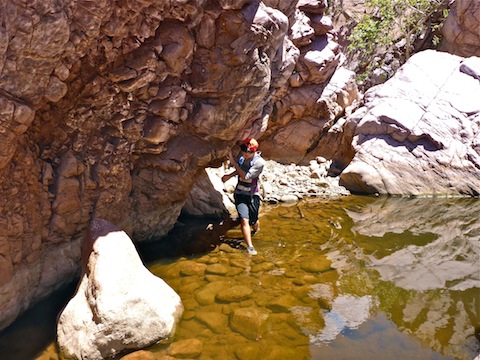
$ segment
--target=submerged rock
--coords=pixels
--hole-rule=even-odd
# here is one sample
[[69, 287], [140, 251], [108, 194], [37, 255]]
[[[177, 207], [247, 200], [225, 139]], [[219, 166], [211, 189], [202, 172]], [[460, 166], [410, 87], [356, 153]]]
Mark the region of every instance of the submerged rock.
[[231, 314], [230, 321], [230, 326], [234, 331], [238, 332], [248, 339], [253, 340], [259, 340], [263, 334], [267, 331], [267, 320], [269, 315], [268, 311], [262, 308], [249, 307], [247, 308], [241, 308], [237, 309]]
[[126, 233], [105, 220], [96, 219], [92, 222], [82, 250], [82, 259], [83, 273], [77, 291], [60, 315], [57, 326], [57, 339], [60, 351], [66, 358], [81, 359], [102, 359], [119, 353], [123, 351], [142, 348], [171, 336], [183, 312], [183, 307], [180, 297], [161, 279], [151, 273], [143, 264], [132, 242]]
[[172, 356], [176, 358], [188, 358], [192, 359], [200, 356], [203, 350], [203, 342], [198, 339], [187, 339], [185, 340], [178, 341], [171, 344], [168, 351], [168, 355]]

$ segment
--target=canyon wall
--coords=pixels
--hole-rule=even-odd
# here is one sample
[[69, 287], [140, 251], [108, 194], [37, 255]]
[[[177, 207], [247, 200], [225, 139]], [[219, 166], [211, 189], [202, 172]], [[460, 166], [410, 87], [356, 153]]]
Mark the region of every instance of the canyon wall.
[[[295, 116], [308, 115], [310, 129], [330, 122], [358, 97], [352, 72], [342, 71], [335, 85], [325, 92], [329, 80], [343, 61], [331, 23], [324, 15], [326, 1], [181, 0], [168, 2], [151, 0], [100, 1], [4, 0], [0, 2], [0, 241], [0, 328], [5, 327], [33, 303], [78, 274], [81, 243], [91, 218], [102, 218], [125, 230], [137, 242], [164, 236], [173, 226], [195, 181], [206, 166], [219, 166], [236, 141], [248, 135], [261, 136], [271, 124], [282, 126]], [[307, 148], [295, 151], [295, 159], [301, 160], [318, 139], [313, 138]], [[309, 98], [309, 106], [298, 104]], [[266, 150], [274, 148], [265, 141]]]

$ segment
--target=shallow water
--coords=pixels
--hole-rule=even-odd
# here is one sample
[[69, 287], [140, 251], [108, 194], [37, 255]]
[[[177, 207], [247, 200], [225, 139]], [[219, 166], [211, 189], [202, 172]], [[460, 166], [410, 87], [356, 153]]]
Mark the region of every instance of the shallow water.
[[[309, 200], [290, 206], [263, 206], [260, 233], [254, 237], [254, 243], [259, 253], [256, 257], [247, 255], [240, 240], [224, 238], [228, 223], [221, 226], [213, 222], [213, 230], [206, 230], [208, 223], [199, 221], [176, 227], [167, 240], [153, 244], [144, 244], [139, 249], [149, 269], [173, 287], [181, 297], [186, 309], [174, 337], [170, 342], [148, 348], [158, 359], [167, 354], [178, 358], [231, 359], [473, 359], [480, 350], [480, 199], [438, 199], [380, 198], [351, 196], [333, 200]], [[51, 301], [38, 307], [0, 335], [0, 352], [2, 359], [18, 359], [47, 358], [54, 354], [53, 340], [55, 312]], [[67, 289], [55, 296], [60, 307], [71, 294], [72, 289]], [[31, 338], [28, 355], [24, 346], [11, 345], [25, 343], [25, 338]], [[46, 320], [41, 322], [43, 312]]]

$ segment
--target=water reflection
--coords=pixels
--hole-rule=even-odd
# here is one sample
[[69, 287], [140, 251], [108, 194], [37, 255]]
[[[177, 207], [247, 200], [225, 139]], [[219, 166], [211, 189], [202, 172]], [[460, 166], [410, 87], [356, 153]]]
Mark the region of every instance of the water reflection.
[[[462, 291], [474, 288], [480, 288], [480, 222], [478, 221], [480, 212], [480, 202], [476, 199], [424, 199], [384, 198], [372, 203], [358, 211], [346, 209], [347, 215], [354, 221], [353, 232], [368, 237], [368, 242], [358, 244], [373, 253], [369, 258], [372, 267], [381, 274], [382, 280], [391, 281], [398, 287], [419, 291], [445, 288]], [[375, 248], [375, 242], [370, 241], [371, 238], [378, 238], [378, 249]], [[385, 247], [385, 238], [389, 247]]]
[[393, 302], [386, 294], [379, 293], [380, 306], [388, 311], [400, 330], [413, 335], [430, 348], [458, 359], [469, 359], [479, 353], [480, 281], [480, 222], [479, 224], [480, 203], [479, 199], [424, 199], [382, 198], [356, 209], [346, 209], [346, 213], [353, 222], [351, 230], [355, 234], [354, 241], [359, 247], [367, 266], [379, 273], [384, 287], [396, 286], [390, 290], [397, 296]]
[[369, 319], [373, 303], [373, 299], [372, 296], [367, 296], [357, 297], [350, 295], [339, 295], [333, 302], [331, 310], [325, 311], [324, 315], [325, 323], [325, 328], [320, 332], [314, 336], [310, 336], [311, 343], [315, 344], [329, 342], [336, 339], [338, 335], [347, 330], [359, 329], [357, 328]]

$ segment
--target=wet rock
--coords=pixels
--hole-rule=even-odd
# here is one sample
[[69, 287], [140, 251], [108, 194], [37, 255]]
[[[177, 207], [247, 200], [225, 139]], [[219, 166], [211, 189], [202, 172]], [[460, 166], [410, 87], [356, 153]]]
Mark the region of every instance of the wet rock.
[[260, 356], [260, 350], [258, 346], [253, 345], [246, 343], [248, 344], [237, 345], [235, 348], [235, 355], [239, 360], [243, 360], [256, 359], [263, 356], [264, 355]]
[[250, 298], [253, 292], [251, 288], [244, 286], [232, 286], [234, 287], [227, 288], [220, 291], [216, 296], [216, 300], [219, 302], [229, 303], [234, 302], [240, 302], [246, 300]]
[[187, 276], [202, 276], [205, 272], [207, 265], [202, 263], [200, 263], [193, 261], [186, 261], [181, 263], [180, 270], [180, 275]]
[[230, 318], [230, 326], [234, 331], [238, 332], [248, 339], [252, 340], [256, 340], [260, 339], [262, 335], [266, 330], [266, 325], [269, 314], [267, 310], [261, 308], [250, 307], [246, 308], [240, 308], [235, 310], [232, 314]]
[[234, 258], [230, 260], [230, 264], [231, 266], [240, 268], [244, 269], [248, 267], [249, 265], [249, 263], [247, 259], [243, 256], [240, 258]]
[[228, 271], [228, 267], [222, 264], [218, 263], [219, 264], [213, 264], [208, 266], [205, 271], [207, 274], [216, 275], [225, 275]]
[[325, 321], [323, 317], [322, 312], [318, 311], [313, 311], [313, 307], [303, 306], [298, 306], [292, 309], [292, 311], [299, 327], [305, 332], [313, 334], [320, 333], [325, 326]]
[[226, 315], [216, 312], [201, 312], [196, 315], [196, 319], [200, 322], [206, 326], [215, 333], [220, 334], [224, 333], [228, 325], [228, 318]]
[[318, 273], [330, 270], [332, 262], [324, 256], [320, 256], [316, 258], [311, 258], [305, 261], [302, 261], [300, 265], [301, 269], [307, 272], [312, 273]]
[[275, 265], [273, 263], [269, 262], [259, 262], [261, 263], [254, 264], [251, 269], [252, 274], [253, 273], [257, 273], [260, 272], [273, 270], [275, 267]]
[[183, 340], [172, 343], [168, 348], [167, 353], [169, 355], [176, 358], [195, 358], [201, 355], [203, 348], [203, 342], [198, 339], [186, 339], [188, 340]]
[[155, 355], [151, 352], [143, 350], [139, 350], [141, 351], [136, 351], [127, 355], [122, 357], [121, 360], [154, 360], [156, 359]]
[[266, 307], [271, 310], [275, 313], [285, 312], [289, 312], [292, 307], [300, 305], [300, 303], [296, 297], [289, 294], [285, 294], [271, 300], [271, 301], [266, 304]]
[[203, 305], [207, 305], [215, 303], [215, 298], [218, 293], [222, 290], [231, 286], [231, 283], [227, 281], [215, 281], [211, 282], [195, 294], [195, 298], [199, 304]]
[[57, 327], [57, 340], [60, 351], [65, 357], [79, 359], [102, 359], [119, 353], [127, 349], [142, 348], [169, 337], [172, 333], [183, 312], [183, 307], [180, 297], [162, 280], [145, 268], [132, 242], [126, 233], [105, 220], [93, 219], [82, 249], [82, 263], [83, 273], [77, 291], [59, 316]]
[[290, 347], [282, 346], [280, 346], [276, 345], [278, 346], [273, 346], [270, 350], [268, 354], [265, 355], [264, 359], [272, 360], [277, 359], [292, 359], [298, 357], [298, 350], [294, 349]]
[[[223, 243], [217, 248], [221, 251], [228, 253], [233, 253], [237, 251], [237, 250], [233, 248], [229, 245], [225, 243]], [[230, 204], [232, 203], [230, 202], [229, 202]]]

